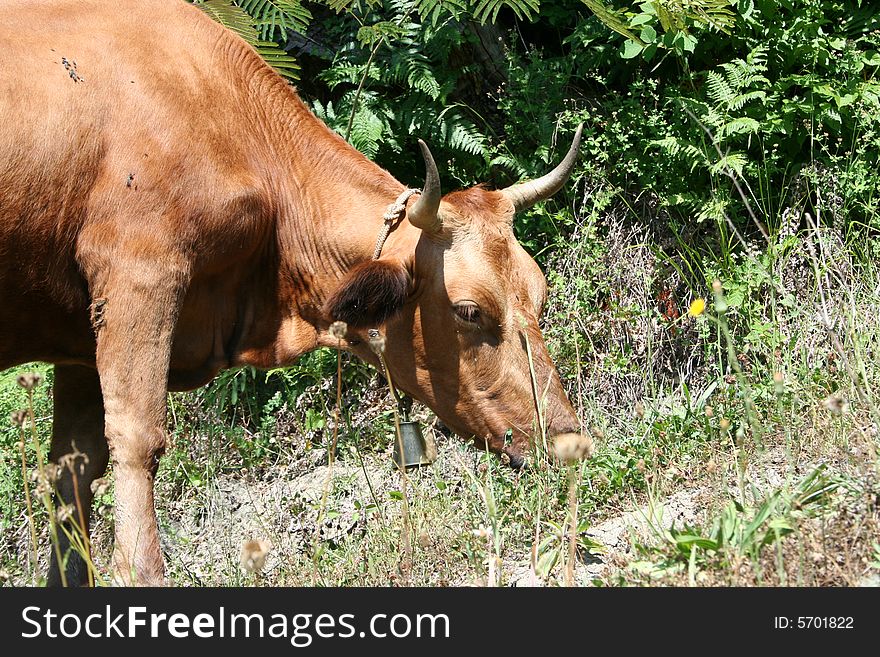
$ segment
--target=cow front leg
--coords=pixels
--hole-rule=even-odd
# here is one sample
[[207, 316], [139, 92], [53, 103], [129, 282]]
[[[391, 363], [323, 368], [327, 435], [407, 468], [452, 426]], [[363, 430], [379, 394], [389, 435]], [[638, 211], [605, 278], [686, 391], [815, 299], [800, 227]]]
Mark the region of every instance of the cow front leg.
[[[71, 508], [73, 513], [64, 514], [68, 519], [60, 524], [58, 534], [58, 550], [50, 549], [50, 566], [47, 580], [48, 586], [82, 586], [90, 583], [89, 566], [83, 557], [89, 558], [88, 545], [90, 514], [93, 496], [91, 483], [104, 474], [108, 463], [109, 453], [104, 433], [104, 411], [99, 378], [96, 370], [92, 368], [59, 364], [55, 368], [53, 398], [53, 424], [50, 460], [60, 466], [60, 474], [57, 483], [56, 505]], [[58, 561], [59, 552], [63, 561], [64, 579]], [[71, 545], [71, 537], [75, 538], [75, 546]]]
[[[177, 315], [181, 287], [168, 280], [171, 276], [157, 264], [134, 263], [120, 268], [122, 274], [111, 278], [102, 296], [100, 321], [96, 322], [97, 340], [97, 362], [105, 409], [105, 428], [115, 480], [115, 529], [114, 566], [115, 580], [122, 585], [164, 585], [164, 570], [154, 505], [154, 479], [165, 445], [167, 382], [174, 327]], [[140, 278], [130, 277], [139, 272]]]

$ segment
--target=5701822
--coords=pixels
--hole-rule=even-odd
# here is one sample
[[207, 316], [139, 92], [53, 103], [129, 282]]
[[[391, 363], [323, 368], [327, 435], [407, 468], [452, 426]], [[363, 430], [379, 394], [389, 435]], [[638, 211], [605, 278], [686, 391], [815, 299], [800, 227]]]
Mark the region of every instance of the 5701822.
[[774, 618], [774, 629], [854, 629], [854, 618], [850, 616], [804, 616], [792, 617], [778, 616]]

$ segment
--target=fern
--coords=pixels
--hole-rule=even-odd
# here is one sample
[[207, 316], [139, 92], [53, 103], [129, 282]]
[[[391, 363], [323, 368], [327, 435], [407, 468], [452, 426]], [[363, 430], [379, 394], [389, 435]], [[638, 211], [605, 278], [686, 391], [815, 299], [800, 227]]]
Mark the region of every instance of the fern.
[[325, 106], [320, 100], [316, 99], [312, 101], [312, 110], [315, 115], [325, 123], [331, 126], [336, 123], [337, 116], [331, 100]]
[[722, 141], [728, 137], [733, 135], [758, 133], [760, 129], [760, 123], [756, 120], [749, 117], [738, 117], [722, 125], [717, 132], [716, 140]]
[[505, 153], [494, 156], [490, 161], [490, 165], [494, 167], [499, 166], [506, 168], [511, 173], [514, 180], [519, 180], [527, 178], [530, 172], [522, 165], [520, 160], [510, 154]]
[[368, 157], [373, 158], [377, 155], [382, 137], [385, 132], [385, 124], [379, 116], [369, 107], [361, 102], [355, 115], [350, 136], [350, 141], [353, 146], [362, 152]]
[[292, 30], [304, 32], [312, 19], [311, 13], [301, 4], [300, 0], [234, 0], [236, 4], [254, 18], [262, 39], [267, 40], [275, 38], [280, 30], [282, 37], [286, 37], [286, 30]]
[[499, 13], [502, 8], [509, 7], [520, 20], [529, 20], [539, 11], [539, 0], [480, 0], [474, 10], [474, 16], [482, 23], [491, 22], [495, 22]]
[[253, 19], [249, 14], [229, 0], [196, 0], [195, 4], [217, 22], [239, 35], [251, 45], [255, 45], [259, 40]]
[[360, 28], [357, 33], [357, 40], [364, 46], [371, 46], [382, 40], [399, 38], [405, 35], [409, 26], [400, 24], [393, 21], [380, 21], [369, 25], [365, 25]]
[[448, 148], [458, 151], [481, 156], [486, 154], [486, 139], [471, 122], [455, 112], [449, 112], [442, 117], [440, 123], [440, 135]]
[[[319, 74], [319, 78], [327, 84], [332, 89], [343, 83], [357, 85], [365, 73], [365, 66], [345, 63], [341, 63], [337, 65], [329, 68]], [[378, 81], [382, 79], [381, 73], [378, 67], [374, 66], [370, 66], [369, 72], [367, 73], [368, 79]]]
[[[312, 101], [315, 114], [367, 156], [374, 159], [383, 148], [397, 153], [415, 137], [427, 138], [438, 152], [451, 151], [487, 159], [488, 140], [460, 106], [449, 106], [445, 98], [456, 85], [456, 72], [450, 70], [442, 80], [437, 77], [438, 62], [445, 62], [451, 52], [464, 38], [456, 19], [467, 12], [480, 21], [494, 20], [501, 8], [508, 7], [520, 18], [530, 18], [537, 12], [540, 0], [325, 0], [325, 4], [336, 12], [353, 14], [358, 24], [351, 24], [347, 41], [337, 42], [335, 61], [317, 76], [339, 94], [334, 101]], [[210, 16], [241, 36], [284, 76], [296, 80], [298, 69], [296, 61], [277, 44], [268, 39], [284, 39], [289, 30], [304, 31], [312, 17], [301, 0], [193, 0]]]
[[727, 104], [727, 109], [731, 111], [737, 111], [741, 109], [750, 102], [757, 100], [766, 100], [766, 93], [762, 89], [739, 94], [729, 100]]
[[767, 69], [762, 65], [754, 65], [740, 59], [728, 63], [722, 64], [728, 83], [733, 89], [740, 90], [758, 84], [769, 85], [769, 80], [760, 73]]
[[736, 173], [738, 177], [742, 177], [744, 168], [748, 161], [746, 156], [742, 153], [734, 152], [722, 156], [719, 160], [711, 165], [710, 172], [714, 174], [722, 173], [726, 175], [731, 175], [731, 171]]
[[727, 78], [727, 77], [715, 71], [710, 71], [707, 75], [707, 92], [710, 99], [715, 105], [726, 105], [735, 94], [734, 90]]
[[440, 86], [435, 77], [431, 68], [430, 63], [425, 57], [415, 53], [411, 53], [411, 57], [406, 63], [407, 73], [406, 80], [410, 87], [417, 89], [427, 95], [433, 100], [437, 100], [440, 95]]
[[689, 142], [670, 135], [662, 139], [649, 142], [648, 147], [655, 146], [667, 152], [670, 156], [686, 160], [690, 165], [690, 170], [693, 171], [699, 166], [704, 166], [708, 165], [707, 158], [700, 148]]
[[435, 27], [445, 15], [456, 19], [461, 15], [471, 9], [472, 4], [466, 0], [416, 0], [416, 10], [423, 20], [429, 20]]
[[730, 213], [730, 201], [729, 197], [714, 193], [707, 200], [693, 196], [693, 206], [696, 212], [696, 222], [702, 222], [708, 220], [716, 222], [723, 222]]
[[770, 82], [763, 74], [768, 69], [764, 63], [766, 59], [766, 51], [762, 47], [753, 51], [745, 60], [738, 59], [722, 64], [723, 74], [714, 71], [709, 73], [707, 79], [710, 97], [715, 103], [728, 111], [738, 111], [751, 101], [766, 99], [766, 94], [762, 89], [743, 91], [758, 85], [765, 88], [770, 86]]
[[369, 9], [382, 4], [382, 0], [327, 0], [327, 5], [333, 10], [338, 13], [346, 12], [363, 11], [365, 7]]
[[405, 83], [409, 88], [417, 90], [425, 94], [432, 100], [437, 100], [441, 93], [440, 85], [433, 73], [430, 61], [413, 46], [403, 51], [398, 51], [393, 54], [391, 64], [387, 72], [387, 79], [400, 83]]
[[256, 26], [254, 17], [231, 0], [196, 0], [195, 4], [217, 22], [234, 32], [242, 38], [256, 50], [265, 61], [269, 64], [283, 77], [293, 80], [298, 79], [299, 67], [295, 59], [275, 43], [263, 40]]

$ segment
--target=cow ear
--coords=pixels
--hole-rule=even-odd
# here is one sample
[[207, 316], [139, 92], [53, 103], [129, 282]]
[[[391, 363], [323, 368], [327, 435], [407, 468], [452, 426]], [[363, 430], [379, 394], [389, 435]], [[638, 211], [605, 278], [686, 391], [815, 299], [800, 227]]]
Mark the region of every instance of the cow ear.
[[340, 320], [355, 328], [380, 325], [400, 311], [406, 301], [410, 286], [410, 277], [404, 266], [397, 262], [377, 260], [359, 264], [348, 273], [326, 304], [325, 310], [332, 320]]

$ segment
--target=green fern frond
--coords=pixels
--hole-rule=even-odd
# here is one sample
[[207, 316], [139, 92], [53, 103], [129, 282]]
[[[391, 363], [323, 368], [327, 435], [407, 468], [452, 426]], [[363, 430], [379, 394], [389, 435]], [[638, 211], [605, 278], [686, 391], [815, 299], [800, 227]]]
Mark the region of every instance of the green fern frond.
[[717, 129], [725, 123], [726, 117], [721, 114], [715, 107], [709, 107], [705, 114], [700, 117], [700, 120], [708, 127], [712, 129]]
[[351, 144], [369, 158], [374, 158], [378, 152], [380, 143], [385, 130], [385, 124], [379, 116], [366, 104], [360, 104], [354, 116], [350, 137]]
[[[325, 70], [319, 74], [319, 78], [325, 82], [333, 90], [340, 84], [346, 83], [356, 85], [360, 82], [364, 75], [364, 65], [358, 64], [339, 64]], [[379, 67], [372, 64], [366, 78], [370, 80], [378, 80], [382, 79], [381, 71]]]
[[328, 0], [327, 5], [338, 14], [347, 11], [363, 11], [364, 8], [372, 8], [382, 3], [382, 0]]
[[769, 48], [767, 44], [762, 44], [753, 49], [747, 56], [746, 59], [747, 63], [756, 68], [756, 70], [767, 71], [767, 57]]
[[729, 207], [730, 203], [729, 199], [714, 193], [709, 200], [699, 199], [694, 205], [697, 210], [697, 214], [695, 219], [698, 223], [709, 220], [717, 222], [725, 221], [725, 217], [729, 215]]
[[413, 47], [395, 54], [392, 58], [391, 65], [385, 70], [388, 80], [405, 85], [410, 89], [415, 89], [427, 95], [433, 100], [439, 98], [441, 90], [440, 85], [435, 76], [428, 58]]
[[710, 99], [715, 105], [725, 105], [734, 96], [735, 92], [724, 75], [716, 71], [712, 71], [707, 74], [707, 92]]
[[331, 125], [336, 122], [337, 116], [332, 101], [328, 101], [326, 105], [322, 104], [319, 99], [314, 99], [312, 102], [312, 112], [327, 125]]
[[540, 0], [480, 0], [473, 12], [475, 17], [480, 23], [492, 22], [496, 22], [497, 16], [500, 10], [505, 7], [509, 7], [520, 20], [529, 20], [538, 12]]
[[725, 63], [721, 65], [725, 72], [728, 81], [734, 89], [741, 89], [759, 83], [769, 84], [768, 79], [759, 74], [766, 71], [766, 66], [751, 64], [741, 59], [737, 59], [732, 62]]
[[452, 149], [480, 156], [484, 154], [486, 150], [483, 136], [474, 128], [456, 124], [448, 134], [449, 145]]
[[766, 99], [766, 92], [755, 87], [767, 88], [771, 85], [769, 81], [763, 74], [768, 69], [762, 60], [764, 53], [760, 50], [754, 50], [745, 60], [739, 59], [721, 64], [722, 73], [716, 71], [710, 72], [707, 76], [708, 94], [716, 106], [726, 111], [738, 111], [751, 102]]
[[252, 17], [240, 7], [236, 5], [230, 0], [196, 0], [194, 4], [216, 21], [237, 34], [251, 45], [255, 45], [260, 40]]
[[724, 76], [730, 86], [735, 89], [740, 89], [745, 86], [748, 73], [748, 68], [744, 66], [745, 62], [740, 59], [730, 62], [722, 63], [721, 66], [724, 72]]
[[743, 170], [748, 161], [746, 157], [743, 153], [733, 152], [723, 156], [710, 167], [710, 172], [714, 174], [723, 173], [730, 176], [730, 172], [734, 172], [741, 177], [743, 173]]
[[452, 117], [441, 120], [441, 131], [446, 140], [447, 144], [451, 149], [481, 156], [486, 153], [486, 147], [485, 138], [473, 124], [471, 124], [460, 117]]
[[408, 65], [409, 70], [407, 77], [407, 81], [411, 87], [420, 90], [434, 100], [438, 99], [440, 95], [440, 86], [434, 75], [430, 65], [426, 58], [412, 58]]
[[304, 33], [312, 18], [311, 13], [301, 4], [300, 0], [234, 0], [236, 4], [253, 17], [262, 40], [270, 40], [276, 37], [279, 29], [283, 37], [288, 29]]
[[259, 41], [255, 47], [259, 55], [283, 77], [293, 80], [299, 80], [299, 75], [300, 67], [295, 58], [273, 42], [269, 42]]
[[501, 154], [494, 157], [489, 164], [492, 166], [500, 166], [505, 168], [511, 173], [514, 180], [521, 180], [527, 178], [529, 173], [523, 165], [514, 157], [508, 154]]
[[204, 0], [193, 3], [216, 21], [242, 38], [256, 50], [260, 56], [282, 76], [291, 80], [297, 80], [300, 68], [295, 59], [275, 43], [261, 39], [260, 32], [255, 25], [255, 20], [247, 11], [231, 0]]
[[466, 0], [416, 0], [416, 10], [423, 20], [430, 21], [433, 25], [437, 25], [445, 14], [457, 19], [459, 15], [469, 10], [471, 3]]
[[407, 33], [409, 26], [402, 25], [394, 21], [380, 21], [369, 25], [365, 25], [360, 28], [357, 33], [357, 38], [360, 43], [365, 46], [370, 46], [383, 39], [395, 38], [399, 38]]
[[734, 111], [742, 109], [748, 103], [755, 100], [762, 100], [766, 99], [766, 92], [758, 90], [740, 94], [730, 99], [727, 103], [727, 109]]
[[705, 166], [707, 163], [706, 157], [701, 149], [691, 143], [673, 136], [668, 136], [662, 139], [649, 142], [648, 147], [654, 146], [660, 148], [673, 157], [685, 159], [690, 165], [691, 171], [702, 165]]
[[757, 120], [747, 117], [741, 117], [732, 120], [721, 126], [717, 132], [716, 139], [720, 141], [732, 135], [743, 134], [755, 134], [759, 132], [760, 128], [760, 124]]

